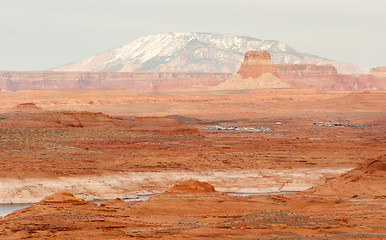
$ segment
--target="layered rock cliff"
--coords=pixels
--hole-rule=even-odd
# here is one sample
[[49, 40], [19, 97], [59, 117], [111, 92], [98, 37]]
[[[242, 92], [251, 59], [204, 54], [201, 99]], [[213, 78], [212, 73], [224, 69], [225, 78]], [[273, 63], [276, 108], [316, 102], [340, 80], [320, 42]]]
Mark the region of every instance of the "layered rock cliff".
[[275, 64], [278, 74], [281, 79], [289, 84], [295, 88], [314, 88], [318, 89], [324, 86], [329, 86], [333, 84], [337, 79], [338, 74], [337, 71], [333, 65], [298, 64]]
[[248, 51], [245, 55], [244, 61], [241, 65], [240, 69], [238, 70], [237, 74], [241, 75], [244, 79], [249, 77], [253, 78], [257, 78], [261, 76], [262, 74], [266, 73], [270, 73], [278, 78], [278, 74], [272, 62], [270, 54], [268, 51]]
[[372, 70], [370, 75], [357, 75], [339, 74], [335, 67], [333, 65], [297, 64], [277, 64], [276, 67], [279, 77], [294, 88], [307, 88], [327, 90], [342, 90], [347, 91], [370, 90], [386, 90], [386, 76], [378, 73], [382, 73], [382, 69]]
[[192, 83], [200, 85], [204, 85], [207, 83], [206, 79], [210, 78], [221, 82], [231, 77], [231, 73], [186, 73], [148, 72], [140, 73], [118, 72], [63, 72], [41, 71], [23, 72], [9, 71], [7, 72], [0, 72], [0, 91], [16, 91], [28, 89], [115, 89], [124, 88], [139, 91], [144, 91], [153, 86], [158, 85], [170, 79], [183, 79]]
[[[233, 74], [227, 73], [187, 73], [153, 72], [132, 73], [128, 72], [69, 72], [35, 71], [28, 72], [20, 71], [7, 71], [5, 72], [0, 72], [0, 91], [16, 91], [28, 89], [118, 89], [123, 88], [138, 91], [164, 91], [187, 90], [206, 90], [218, 85], [231, 78]], [[351, 75], [339, 74], [333, 65], [298, 64], [268, 64], [269, 60], [262, 52], [259, 61], [258, 56], [248, 52], [247, 60], [242, 65], [237, 75], [232, 78], [227, 84], [224, 89], [245, 89], [287, 87], [300, 88], [307, 88], [329, 90], [386, 90], [386, 74], [385, 67], [380, 67], [372, 69], [368, 75]], [[239, 88], [240, 80], [244, 81], [244, 87]], [[259, 74], [259, 81], [254, 81]], [[265, 72], [264, 76], [260, 75]]]

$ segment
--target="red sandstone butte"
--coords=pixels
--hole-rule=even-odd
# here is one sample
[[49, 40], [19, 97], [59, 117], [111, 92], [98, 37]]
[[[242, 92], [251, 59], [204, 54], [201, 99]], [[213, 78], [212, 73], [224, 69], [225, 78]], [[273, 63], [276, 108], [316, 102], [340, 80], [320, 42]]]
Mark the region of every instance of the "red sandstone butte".
[[278, 74], [275, 67], [272, 63], [270, 55], [268, 51], [249, 51], [245, 54], [245, 58], [236, 76], [229, 79], [213, 88], [213, 90], [244, 90], [272, 88], [289, 88], [290, 85], [278, 78]]
[[250, 77], [253, 78], [257, 78], [261, 76], [262, 74], [266, 73], [270, 73], [277, 77], [279, 77], [279, 75], [276, 70], [275, 65], [273, 65], [269, 51], [248, 51], [245, 55], [244, 61], [241, 66], [237, 74], [239, 74], [245, 79]]

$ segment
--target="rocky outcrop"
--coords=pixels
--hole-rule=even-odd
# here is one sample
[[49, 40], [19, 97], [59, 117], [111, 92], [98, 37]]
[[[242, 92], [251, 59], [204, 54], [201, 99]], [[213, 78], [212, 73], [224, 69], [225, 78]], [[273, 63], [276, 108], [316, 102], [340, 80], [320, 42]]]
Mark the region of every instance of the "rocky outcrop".
[[216, 192], [213, 186], [208, 183], [204, 182], [202, 182], [195, 180], [191, 179], [176, 185], [164, 193], [169, 194], [189, 194], [208, 193], [212, 193]]
[[18, 111], [12, 114], [6, 119], [0, 122], [0, 127], [7, 128], [52, 128], [78, 128], [101, 127], [107, 127], [116, 126], [121, 120], [113, 118], [100, 112], [98, 113], [87, 112], [53, 111], [45, 111], [41, 110], [39, 111]]
[[244, 79], [249, 78], [257, 78], [266, 73], [270, 73], [278, 78], [279, 76], [272, 62], [270, 54], [268, 51], [248, 51], [245, 55], [245, 57], [243, 63], [242, 63], [240, 68], [237, 73], [239, 75]]
[[[271, 239], [279, 237], [283, 239], [326, 239], [326, 235], [330, 239], [385, 239], [383, 223], [384, 219], [383, 199], [373, 199], [369, 201], [360, 201], [340, 200], [303, 195], [289, 194], [285, 195], [238, 197], [216, 192], [204, 192], [200, 193], [192, 192], [158, 194], [145, 201], [128, 203], [118, 199], [106, 202], [99, 205], [76, 198], [70, 192], [60, 191], [31, 206], [14, 212], [0, 219], [0, 239], [5, 240], [34, 239], [53, 239], [62, 240], [73, 239], [77, 240], [122, 239], [233, 239], [255, 239], [258, 235], [266, 239]], [[200, 186], [205, 183], [197, 182]]]
[[310, 189], [306, 191], [315, 195], [328, 196], [333, 196], [350, 197], [357, 198], [355, 197], [374, 198], [386, 198], [386, 191], [384, 187], [384, 177], [386, 173], [386, 155], [382, 155], [377, 158], [368, 160], [356, 168], [342, 175], [328, 180], [323, 184]]
[[242, 90], [251, 89], [274, 88], [287, 88], [291, 86], [287, 83], [283, 82], [282, 80], [278, 78], [278, 74], [272, 62], [270, 55], [268, 51], [249, 51], [245, 54], [245, 58], [236, 76], [233, 77], [213, 88], [215, 90]]
[[46, 197], [37, 204], [44, 205], [63, 204], [72, 204], [81, 205], [89, 203], [83, 200], [84, 199], [77, 198], [71, 193], [67, 191], [59, 191], [47, 197]]
[[282, 79], [286, 79], [309, 78], [321, 78], [319, 77], [325, 78], [336, 77], [338, 73], [336, 69], [333, 65], [329, 64], [325, 65], [305, 64], [276, 64], [275, 67], [278, 72], [278, 76]]
[[53, 128], [83, 128], [106, 127], [118, 127], [118, 126], [127, 128], [129, 131], [138, 132], [157, 133], [171, 135], [189, 135], [198, 136], [199, 132], [196, 128], [185, 126], [180, 120], [166, 117], [137, 117], [132, 120], [128, 121], [118, 118], [114, 118], [100, 112], [94, 112], [60, 111], [45, 111], [40, 109], [39, 111], [17, 111], [8, 115], [4, 120], [0, 120], [0, 127], [7, 128], [25, 129], [44, 128], [52, 129]]
[[[221, 82], [231, 77], [231, 73], [181, 73], [159, 72], [144, 72], [140, 73], [122, 72], [64, 72], [42, 71], [23, 72], [23, 71], [10, 71], [6, 72], [0, 72], [0, 91], [16, 91], [28, 89], [115, 89], [124, 88], [139, 91], [144, 91], [153, 86], [161, 84], [170, 79], [183, 79], [191, 85], [203, 85], [203, 87], [212, 86], [216, 80]], [[209, 78], [213, 81], [208, 81]], [[168, 87], [169, 89], [174, 87]]]
[[13, 109], [14, 111], [21, 112], [32, 112], [41, 111], [42, 109], [35, 104], [33, 103], [23, 103], [16, 105]]

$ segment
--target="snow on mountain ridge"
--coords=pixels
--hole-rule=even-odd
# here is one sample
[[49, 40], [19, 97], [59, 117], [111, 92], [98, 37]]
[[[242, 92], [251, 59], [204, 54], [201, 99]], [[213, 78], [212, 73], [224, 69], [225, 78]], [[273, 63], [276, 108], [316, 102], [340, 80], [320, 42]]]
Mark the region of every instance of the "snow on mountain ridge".
[[360, 69], [354, 65], [346, 65], [312, 55], [298, 52], [283, 42], [272, 40], [262, 40], [250, 37], [244, 37], [231, 34], [199, 33], [188, 33], [177, 32], [173, 33], [161, 33], [139, 38], [125, 45], [75, 63], [66, 65], [55, 69], [57, 71], [155, 71], [190, 72], [194, 71], [205, 72], [230, 72], [235, 73], [242, 62], [245, 52], [252, 50], [269, 50], [274, 63], [310, 63], [325, 64], [330, 63], [336, 65], [338, 71], [342, 69]]

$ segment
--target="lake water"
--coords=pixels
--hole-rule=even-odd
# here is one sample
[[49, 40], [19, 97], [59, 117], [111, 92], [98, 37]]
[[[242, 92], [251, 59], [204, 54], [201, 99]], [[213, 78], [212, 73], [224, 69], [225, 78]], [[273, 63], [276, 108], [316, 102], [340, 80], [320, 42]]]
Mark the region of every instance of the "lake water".
[[[31, 203], [26, 203], [24, 204], [0, 204], [0, 216], [5, 216], [17, 210], [18, 210], [22, 209], [31, 205]], [[271, 193], [227, 193], [228, 195], [245, 197], [253, 195], [267, 195], [282, 194], [293, 193], [291, 192], [273, 192]], [[143, 201], [148, 199], [154, 195], [142, 195], [144, 196], [139, 196], [138, 198], [126, 199], [122, 199], [127, 202], [132, 201]], [[99, 204], [108, 200], [97, 200], [92, 202]]]

